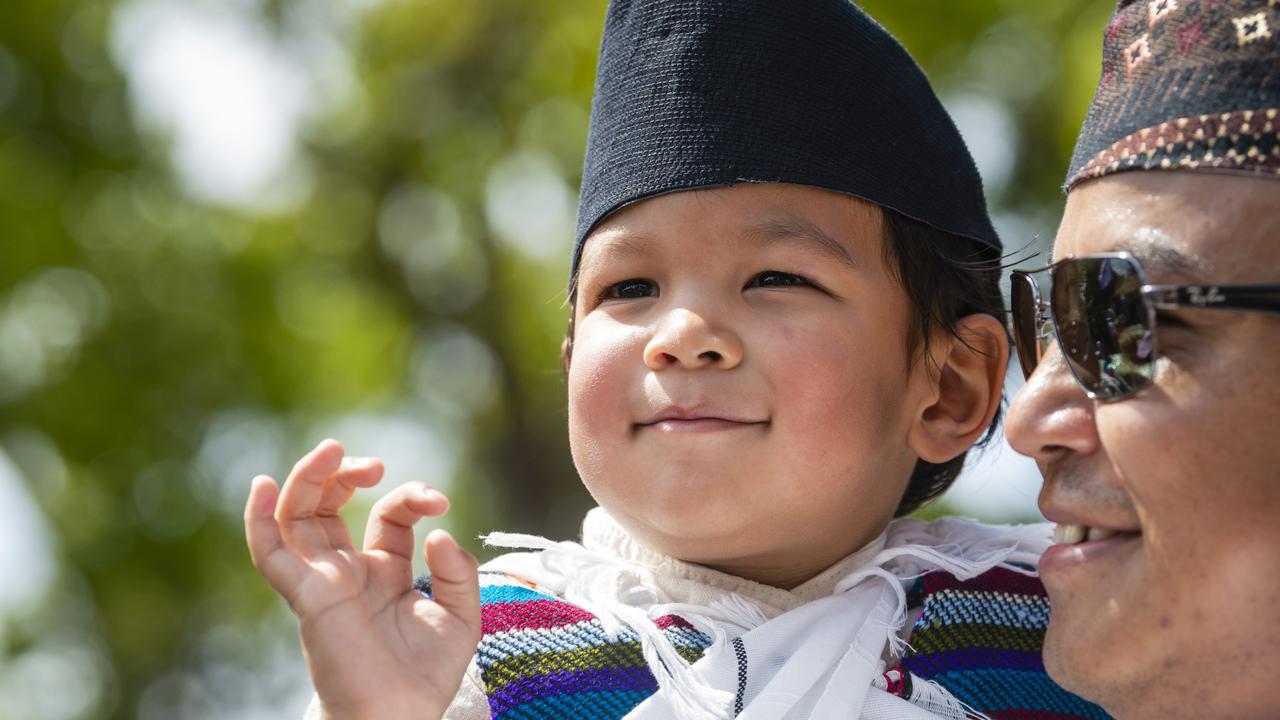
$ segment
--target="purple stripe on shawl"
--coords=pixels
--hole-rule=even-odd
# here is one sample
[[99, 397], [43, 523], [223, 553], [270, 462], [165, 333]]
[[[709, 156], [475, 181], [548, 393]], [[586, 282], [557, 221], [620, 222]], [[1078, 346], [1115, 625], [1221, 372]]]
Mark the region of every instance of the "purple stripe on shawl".
[[962, 581], [947, 572], [929, 572], [922, 577], [925, 593], [933, 594], [946, 590], [956, 590], [1002, 592], [1044, 598], [1047, 594], [1039, 578], [1022, 574], [1006, 568], [995, 568], [969, 580]]
[[903, 659], [902, 664], [914, 673], [926, 679], [945, 672], [984, 669], [1010, 669], [1044, 673], [1043, 659], [1039, 652], [1029, 652], [998, 648], [982, 648], [968, 647], [945, 651], [910, 656]]
[[525, 677], [511, 682], [499, 690], [488, 694], [489, 703], [493, 716], [497, 717], [515, 707], [544, 697], [589, 692], [611, 692], [628, 691], [651, 693], [657, 690], [656, 681], [646, 666], [625, 668], [606, 668], [553, 672]]
[[593, 620], [595, 616], [587, 611], [560, 600], [537, 600], [533, 601], [486, 604], [482, 608], [482, 626], [484, 634], [488, 635], [509, 630], [553, 628]]

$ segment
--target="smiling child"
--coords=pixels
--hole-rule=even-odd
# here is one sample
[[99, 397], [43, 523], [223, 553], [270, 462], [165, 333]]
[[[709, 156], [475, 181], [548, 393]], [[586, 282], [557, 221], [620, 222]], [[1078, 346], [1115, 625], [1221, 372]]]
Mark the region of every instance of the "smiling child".
[[379, 461], [345, 457], [339, 444], [327, 440], [299, 462], [281, 492], [268, 477], [255, 480], [245, 516], [254, 562], [301, 619], [303, 647], [317, 691], [315, 717], [590, 718], [972, 717], [1105, 717], [1044, 677], [1038, 654], [1048, 606], [1030, 568], [1050, 542], [1046, 527], [998, 528], [953, 519], [930, 523], [901, 517], [949, 487], [973, 444], [988, 437], [997, 420], [1008, 350], [998, 286], [1000, 245], [987, 215], [980, 180], [959, 135], [913, 60], [879, 25], [846, 0], [614, 0], [607, 12], [570, 276], [572, 318], [562, 355], [567, 372], [570, 444], [577, 471], [600, 507], [586, 517], [581, 544], [494, 532], [487, 542], [513, 550], [480, 567], [444, 531], [430, 533], [425, 548], [432, 576], [409, 589], [414, 523], [447, 507], [440, 493], [413, 483], [395, 489], [373, 508], [363, 552], [354, 551], [337, 512], [355, 490], [381, 478]]

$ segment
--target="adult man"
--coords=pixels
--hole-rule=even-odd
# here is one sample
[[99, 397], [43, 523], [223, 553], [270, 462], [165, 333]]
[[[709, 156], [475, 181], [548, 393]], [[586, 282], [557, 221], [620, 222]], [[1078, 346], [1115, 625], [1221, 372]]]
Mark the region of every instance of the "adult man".
[[1057, 543], [1039, 564], [1053, 607], [1045, 649], [1046, 667], [1057, 682], [1123, 718], [1280, 718], [1280, 449], [1275, 433], [1280, 413], [1280, 284], [1280, 255], [1280, 3], [1276, 0], [1125, 0], [1106, 30], [1102, 80], [1071, 162], [1066, 210], [1054, 245], [1054, 265], [1040, 301], [1033, 275], [1014, 275], [1015, 332], [1025, 368], [1034, 370], [1010, 409], [1006, 431], [1015, 449], [1035, 458], [1045, 478], [1039, 507], [1059, 525]]

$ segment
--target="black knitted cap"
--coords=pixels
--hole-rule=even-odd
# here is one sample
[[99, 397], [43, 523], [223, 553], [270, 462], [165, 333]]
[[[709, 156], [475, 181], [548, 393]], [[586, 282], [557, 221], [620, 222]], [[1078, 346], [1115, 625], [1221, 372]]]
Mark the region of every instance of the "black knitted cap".
[[604, 217], [628, 203], [667, 192], [748, 182], [782, 182], [825, 188], [854, 195], [949, 232], [1001, 247], [987, 212], [981, 182], [965, 144], [916, 63], [888, 32], [848, 0], [612, 0], [608, 9], [598, 69], [579, 206], [572, 270], [575, 274], [585, 238]]
[[1066, 181], [1066, 190], [1087, 179], [1125, 170], [1191, 170], [1242, 173], [1280, 178], [1280, 0], [1122, 0], [1105, 31], [1100, 83], [1077, 142]]

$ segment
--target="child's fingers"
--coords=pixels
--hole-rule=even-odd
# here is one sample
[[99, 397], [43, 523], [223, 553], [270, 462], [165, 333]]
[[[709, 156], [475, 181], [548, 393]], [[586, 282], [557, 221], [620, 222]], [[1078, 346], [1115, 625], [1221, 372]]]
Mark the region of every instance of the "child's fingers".
[[245, 528], [247, 545], [254, 565], [272, 587], [292, 604], [292, 592], [302, 581], [309, 569], [308, 564], [285, 544], [274, 516], [279, 492], [274, 480], [266, 476], [258, 476], [253, 480], [245, 511]]
[[365, 552], [379, 550], [411, 561], [414, 548], [413, 526], [423, 517], [440, 515], [448, 509], [448, 500], [440, 493], [422, 483], [415, 482], [399, 486], [378, 501], [371, 510], [365, 534], [364, 545]]
[[369, 487], [377, 484], [383, 473], [383, 466], [381, 461], [375, 458], [344, 457], [339, 468], [326, 483], [318, 506], [315, 512], [316, 520], [324, 530], [330, 548], [352, 548], [352, 543], [348, 527], [339, 513], [353, 495], [357, 487]]
[[295, 464], [288, 477], [281, 494], [280, 509], [289, 513], [291, 517], [310, 516], [318, 506], [327, 482], [340, 468], [344, 457], [343, 447], [337, 440], [327, 439], [321, 442]]
[[351, 498], [357, 488], [374, 486], [382, 479], [384, 468], [382, 461], [376, 458], [369, 458], [348, 456], [343, 458], [339, 468], [325, 487], [315, 513], [321, 516], [336, 516]]
[[436, 529], [429, 534], [424, 543], [423, 550], [430, 571], [432, 600], [463, 621], [478, 641], [481, 633], [480, 596], [478, 582], [478, 564], [475, 557], [461, 547], [448, 532], [442, 529]]
[[335, 547], [322, 523], [316, 522], [316, 512], [329, 480], [339, 468], [343, 457], [343, 448], [336, 440], [328, 439], [323, 441], [294, 466], [281, 492], [275, 515], [285, 542], [304, 556], [331, 549]]

